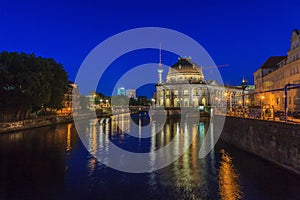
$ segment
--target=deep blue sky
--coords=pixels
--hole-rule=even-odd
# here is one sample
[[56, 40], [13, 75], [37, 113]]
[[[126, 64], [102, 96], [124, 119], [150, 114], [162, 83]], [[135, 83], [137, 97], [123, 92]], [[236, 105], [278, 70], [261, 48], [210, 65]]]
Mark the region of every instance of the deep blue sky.
[[[229, 66], [220, 69], [225, 84], [238, 85], [244, 75], [252, 84], [253, 80], [253, 73], [270, 55], [285, 55], [289, 47], [289, 41], [292, 30], [296, 28], [300, 29], [300, 1], [294, 1], [219, 1], [209, 0], [179, 1], [175, 0], [162, 2], [158, 0], [146, 1], [141, 0], [137, 1], [59, 1], [55, 0], [47, 1], [6, 1], [0, 0], [0, 17], [1, 21], [0, 28], [0, 50], [32, 52], [43, 57], [53, 57], [65, 67], [70, 79], [74, 80], [77, 70], [86, 56], [94, 47], [107, 38], [117, 33], [133, 28], [149, 26], [165, 27], [179, 31], [193, 38], [203, 46], [213, 58], [217, 65], [229, 64]], [[149, 59], [135, 56], [139, 63], [158, 60], [151, 52]], [[103, 85], [102, 92], [109, 94], [111, 87]], [[126, 58], [120, 67], [130, 66], [130, 60]], [[118, 78], [118, 69], [111, 70]], [[167, 64], [173, 64], [169, 59]], [[123, 63], [127, 60], [129, 63]]]

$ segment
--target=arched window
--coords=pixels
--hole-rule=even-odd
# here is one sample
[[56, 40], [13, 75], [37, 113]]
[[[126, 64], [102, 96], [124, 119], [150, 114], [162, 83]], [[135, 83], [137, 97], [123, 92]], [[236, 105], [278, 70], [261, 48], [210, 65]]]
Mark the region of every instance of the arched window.
[[179, 107], [180, 106], [179, 103], [179, 99], [178, 98], [174, 98], [174, 102], [172, 103], [174, 103], [174, 107]]
[[202, 105], [206, 106], [206, 99], [204, 98], [202, 98], [202, 102], [201, 100]]

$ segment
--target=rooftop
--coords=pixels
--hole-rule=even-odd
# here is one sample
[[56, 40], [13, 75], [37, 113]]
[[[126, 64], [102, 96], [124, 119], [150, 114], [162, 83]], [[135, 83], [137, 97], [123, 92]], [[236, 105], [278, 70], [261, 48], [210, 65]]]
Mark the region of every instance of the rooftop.
[[173, 65], [170, 67], [180, 73], [189, 73], [202, 74], [202, 69], [197, 64], [192, 61], [190, 57], [182, 57], [178, 59], [178, 62], [177, 62]]
[[295, 32], [298, 36], [300, 34], [300, 30], [294, 29], [293, 32]]
[[278, 67], [278, 63], [279, 63], [283, 60], [287, 58], [287, 56], [273, 56], [269, 57], [267, 61], [259, 68], [261, 69], [274, 68]]

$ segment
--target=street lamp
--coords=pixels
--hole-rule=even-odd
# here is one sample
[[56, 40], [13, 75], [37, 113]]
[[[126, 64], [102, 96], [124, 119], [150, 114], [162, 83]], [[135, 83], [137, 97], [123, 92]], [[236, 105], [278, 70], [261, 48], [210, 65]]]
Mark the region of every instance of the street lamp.
[[238, 101], [239, 106], [243, 105], [242, 104], [242, 101]]
[[228, 92], [225, 92], [224, 94], [226, 106], [226, 109], [228, 109], [228, 102], [227, 95], [228, 97]]
[[263, 96], [261, 96], [260, 105], [261, 103], [260, 107], [261, 105], [261, 118], [264, 118], [263, 113], [264, 115], [263, 110], [263, 101], [265, 97]]
[[229, 96], [229, 108], [231, 114], [232, 112], [232, 92], [228, 92]]
[[245, 90], [248, 86], [248, 84], [246, 80], [243, 78], [245, 77], [243, 77], [241, 85], [242, 87], [242, 102], [243, 100], [242, 105], [243, 115], [244, 117], [244, 100]]
[[249, 102], [248, 98], [246, 101], [246, 105], [248, 106]]

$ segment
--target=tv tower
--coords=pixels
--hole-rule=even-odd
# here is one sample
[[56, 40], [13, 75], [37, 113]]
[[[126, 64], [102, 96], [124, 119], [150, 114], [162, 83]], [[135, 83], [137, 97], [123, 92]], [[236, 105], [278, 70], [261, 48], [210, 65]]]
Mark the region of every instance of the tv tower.
[[158, 71], [158, 84], [162, 84], [163, 83], [162, 78], [163, 69], [162, 66], [162, 54], [161, 45], [160, 43], [159, 58], [159, 67], [157, 71]]

